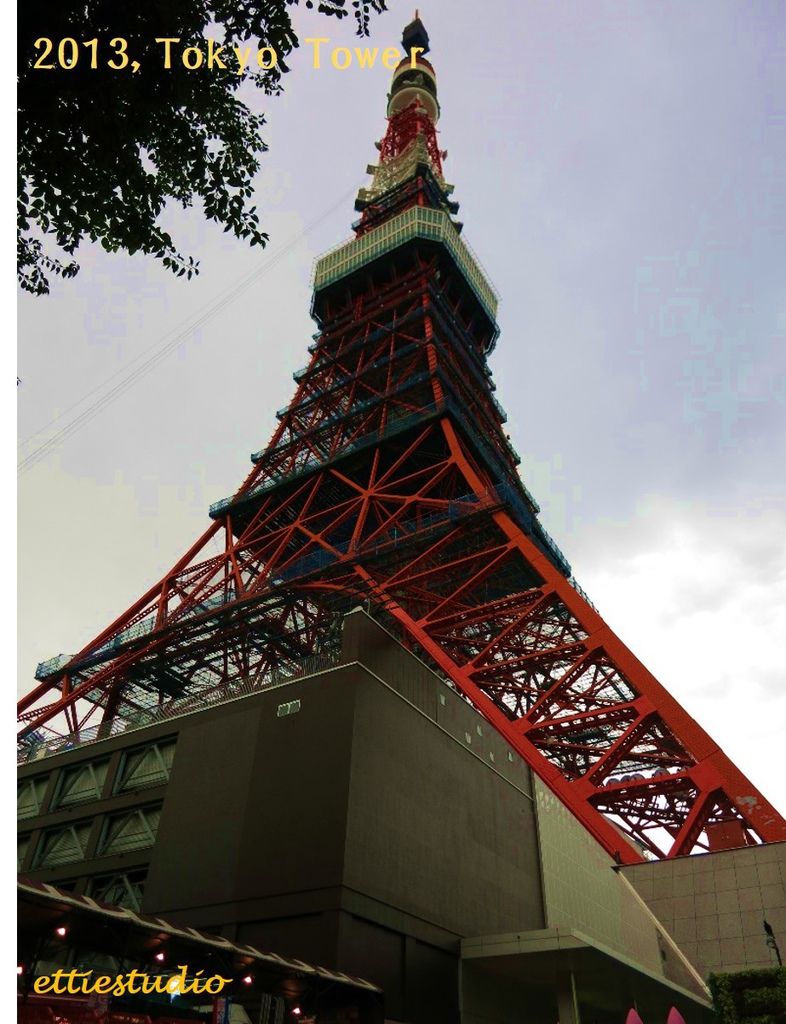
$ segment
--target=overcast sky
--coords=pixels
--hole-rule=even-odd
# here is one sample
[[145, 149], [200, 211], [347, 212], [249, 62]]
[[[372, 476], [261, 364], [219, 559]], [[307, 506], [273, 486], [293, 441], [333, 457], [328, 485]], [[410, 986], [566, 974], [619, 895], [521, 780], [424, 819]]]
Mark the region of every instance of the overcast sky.
[[[507, 0], [493, 4], [432, 0], [420, 10], [430, 34], [442, 105], [441, 140], [467, 236], [501, 295], [501, 336], [491, 362], [525, 480], [543, 506], [543, 520], [605, 618], [780, 810], [786, 812], [786, 780], [782, 752], [786, 721], [786, 287], [786, 8], [781, 0]], [[305, 47], [293, 58], [284, 96], [273, 101], [251, 92], [249, 99], [269, 116], [258, 200], [271, 241], [261, 254], [202, 221], [197, 210], [168, 212], [167, 223], [181, 249], [201, 258], [201, 273], [195, 281], [176, 280], [154, 260], [80, 248], [81, 273], [72, 282], [54, 283], [50, 298], [20, 297], [20, 434], [26, 455], [127, 375], [169, 332], [182, 330], [255, 270], [254, 283], [185, 336], [176, 352], [94, 415], [19, 479], [19, 689], [29, 689], [37, 661], [82, 647], [166, 570], [206, 526], [208, 504], [234, 491], [294, 390], [291, 374], [307, 361], [311, 266], [316, 255], [350, 235], [353, 197], [383, 131], [388, 70], [313, 70]], [[353, 24], [295, 10], [298, 30], [354, 47]], [[396, 45], [412, 8], [392, 0], [391, 11], [373, 22], [373, 44]], [[47, 429], [48, 422], [90, 394], [89, 398]]]

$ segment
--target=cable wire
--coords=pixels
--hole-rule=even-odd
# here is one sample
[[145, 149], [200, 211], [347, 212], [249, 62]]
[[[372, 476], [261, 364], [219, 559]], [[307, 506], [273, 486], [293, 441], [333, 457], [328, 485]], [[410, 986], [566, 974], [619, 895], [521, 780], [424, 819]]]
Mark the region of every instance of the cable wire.
[[[103, 409], [113, 402], [151, 372], [202, 326], [229, 305], [253, 283], [276, 266], [285, 255], [350, 198], [358, 189], [354, 186], [325, 211], [314, 219], [261, 266], [254, 269], [229, 289], [212, 300], [183, 325], [173, 328], [147, 349], [135, 357], [74, 403], [20, 443], [22, 449], [35, 438], [121, 375], [126, 374], [118, 382], [26, 456], [18, 464], [18, 473], [22, 474], [43, 459], [53, 447], [62, 443], [88, 423]], [[140, 359], [149, 352], [153, 352], [142, 364], [127, 372]]]

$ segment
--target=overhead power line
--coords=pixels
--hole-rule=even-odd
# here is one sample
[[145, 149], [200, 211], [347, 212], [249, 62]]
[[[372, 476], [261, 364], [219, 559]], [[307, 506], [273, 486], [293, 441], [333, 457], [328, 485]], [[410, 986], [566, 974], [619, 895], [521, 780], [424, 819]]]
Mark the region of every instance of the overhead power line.
[[[151, 372], [189, 338], [200, 327], [207, 323], [280, 262], [298, 243], [349, 199], [358, 189], [354, 186], [327, 209], [308, 224], [269, 259], [248, 273], [236, 283], [213, 299], [193, 316], [172, 329], [110, 376], [21, 442], [18, 447], [23, 450], [35, 439], [98, 393], [97, 398], [21, 459], [18, 464], [18, 471], [21, 475], [39, 462], [53, 449], [64, 442], [88, 423], [99, 413]], [[116, 380], [108, 390], [103, 390]]]

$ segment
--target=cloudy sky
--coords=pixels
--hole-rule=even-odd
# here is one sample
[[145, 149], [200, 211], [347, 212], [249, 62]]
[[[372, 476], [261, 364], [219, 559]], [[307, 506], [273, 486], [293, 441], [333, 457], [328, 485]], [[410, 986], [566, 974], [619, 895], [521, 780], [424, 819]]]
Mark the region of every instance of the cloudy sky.
[[[420, 11], [430, 33], [442, 104], [441, 140], [467, 236], [502, 296], [500, 340], [491, 362], [525, 480], [543, 506], [543, 519], [603, 615], [768, 797], [786, 813], [782, 744], [786, 728], [786, 287], [786, 17], [782, 0], [501, 0], [494, 4], [431, 0]], [[208, 503], [231, 493], [273, 431], [275, 410], [288, 402], [314, 328], [308, 316], [312, 260], [350, 234], [353, 194], [383, 132], [387, 70], [312, 68], [306, 48], [292, 60], [283, 98], [249, 97], [267, 113], [269, 151], [258, 179], [258, 198], [271, 244], [260, 254], [203, 222], [197, 211], [170, 210], [167, 221], [180, 248], [201, 258], [201, 273], [195, 281], [174, 280], [156, 261], [82, 248], [78, 278], [54, 285], [50, 298], [20, 298], [20, 455], [28, 456], [64, 427], [64, 436], [19, 477], [19, 689], [28, 690], [38, 660], [80, 648], [166, 570], [206, 525]], [[300, 35], [327, 35], [335, 45], [355, 45], [352, 24], [298, 11]], [[373, 44], [395, 45], [413, 9], [393, 0], [389, 13], [375, 20]], [[110, 390], [178, 337], [181, 343], [116, 396]]]

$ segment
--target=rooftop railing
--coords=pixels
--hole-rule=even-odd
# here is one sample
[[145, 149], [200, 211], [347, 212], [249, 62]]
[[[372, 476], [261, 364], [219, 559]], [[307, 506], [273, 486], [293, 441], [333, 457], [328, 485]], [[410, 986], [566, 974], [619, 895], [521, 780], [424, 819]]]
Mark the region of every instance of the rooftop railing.
[[422, 238], [439, 242], [445, 246], [491, 319], [495, 321], [499, 296], [482, 270], [479, 262], [467, 243], [460, 237], [448, 214], [443, 211], [424, 207], [412, 207], [372, 230], [329, 251], [316, 261], [314, 271], [314, 290], [317, 291], [348, 275], [365, 264], [416, 238]]
[[77, 734], [47, 737], [34, 733], [21, 742], [17, 751], [17, 763], [27, 763], [162, 722], [257, 693], [273, 686], [335, 667], [340, 661], [340, 651], [336, 650], [309, 656], [268, 673], [262, 681], [246, 681], [224, 688], [200, 691], [163, 705], [113, 719], [109, 722], [85, 728]]

